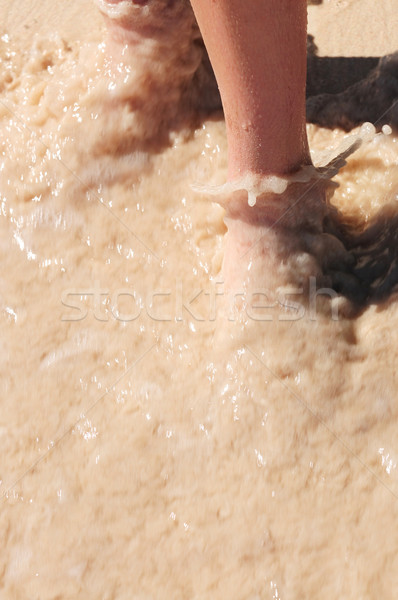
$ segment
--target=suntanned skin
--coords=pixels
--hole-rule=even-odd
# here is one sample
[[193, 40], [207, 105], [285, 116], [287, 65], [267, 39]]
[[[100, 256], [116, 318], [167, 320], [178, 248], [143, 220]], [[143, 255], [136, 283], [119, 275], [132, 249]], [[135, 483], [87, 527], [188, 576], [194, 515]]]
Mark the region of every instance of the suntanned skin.
[[228, 177], [233, 180], [251, 172], [259, 174], [283, 174], [297, 170], [300, 166], [311, 163], [305, 127], [306, 36], [307, 15], [306, 0], [191, 0], [192, 5], [217, 79], [222, 99], [227, 129], [228, 147]]

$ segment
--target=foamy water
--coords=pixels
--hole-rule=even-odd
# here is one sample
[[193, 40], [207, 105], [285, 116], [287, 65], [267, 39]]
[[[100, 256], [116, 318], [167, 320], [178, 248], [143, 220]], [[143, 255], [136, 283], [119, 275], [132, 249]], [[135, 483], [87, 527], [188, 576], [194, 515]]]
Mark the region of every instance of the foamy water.
[[[359, 301], [344, 279], [340, 292], [330, 272], [341, 272], [342, 259], [334, 246], [308, 245], [292, 258], [278, 238], [282, 261], [271, 258], [279, 293], [228, 309], [221, 270], [225, 240], [224, 208], [193, 191], [192, 184], [222, 185], [226, 177], [226, 138], [221, 114], [201, 122], [192, 118], [192, 96], [184, 87], [201, 62], [194, 49], [189, 68], [177, 64], [155, 45], [144, 49], [143, 56], [105, 43], [98, 32], [98, 42], [70, 47], [60, 40], [38, 40], [29, 60], [23, 59], [12, 39], [3, 38], [1, 49], [1, 274], [0, 283], [2, 398], [1, 439], [0, 584], [4, 598], [54, 599], [243, 598], [285, 599], [392, 598], [397, 582], [398, 461], [396, 383], [398, 315], [395, 286], [397, 179], [397, 137], [379, 135], [360, 147], [335, 179], [340, 185], [329, 202], [338, 210], [342, 249], [356, 260], [345, 273], [375, 288]], [[311, 147], [319, 152], [337, 147], [344, 134], [308, 127]], [[314, 278], [312, 291], [298, 291], [297, 268]], [[296, 248], [300, 232], [296, 229], [290, 246]], [[384, 293], [378, 298], [376, 291], [386, 280]], [[253, 268], [268, 267], [257, 258]], [[360, 278], [361, 259], [368, 270]], [[331, 285], [321, 293], [327, 276]], [[318, 258], [328, 256], [328, 267]]]

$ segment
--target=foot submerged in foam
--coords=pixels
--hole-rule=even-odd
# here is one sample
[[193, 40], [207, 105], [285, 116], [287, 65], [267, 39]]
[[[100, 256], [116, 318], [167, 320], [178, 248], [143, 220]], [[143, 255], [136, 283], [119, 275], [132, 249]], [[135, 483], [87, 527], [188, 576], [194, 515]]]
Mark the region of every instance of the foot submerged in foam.
[[346, 158], [364, 142], [374, 138], [374, 129], [368, 123], [358, 135], [347, 137], [334, 153], [318, 157], [317, 166], [309, 165], [286, 177], [247, 175], [241, 179], [214, 188], [194, 186], [212, 197], [225, 208], [225, 222], [227, 226], [224, 249], [223, 278], [226, 289], [232, 293], [252, 298], [257, 294], [266, 294], [268, 298], [275, 298], [286, 287], [302, 290], [302, 295], [307, 296], [311, 287], [328, 289], [330, 297], [345, 297], [359, 305], [369, 297], [369, 288], [358, 278], [356, 270], [358, 259], [354, 237], [349, 240], [340, 213], [329, 203], [337, 184], [331, 180], [346, 162]]
[[219, 107], [219, 95], [194, 15], [189, 2], [184, 0], [94, 0], [104, 17], [108, 34], [105, 43], [105, 53], [109, 60], [109, 68], [113, 75], [123, 80], [134, 77], [134, 84], [126, 90], [132, 109], [140, 112], [148, 132], [147, 138], [162, 137], [162, 133], [184, 126], [198, 110], [212, 110]]

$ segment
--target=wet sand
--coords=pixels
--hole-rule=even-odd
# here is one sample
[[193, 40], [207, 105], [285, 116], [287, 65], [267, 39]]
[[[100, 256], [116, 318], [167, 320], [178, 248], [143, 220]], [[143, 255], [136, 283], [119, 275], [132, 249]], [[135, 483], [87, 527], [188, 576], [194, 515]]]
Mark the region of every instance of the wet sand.
[[[284, 287], [275, 300], [229, 312], [225, 307], [221, 270], [226, 232], [223, 207], [191, 189], [193, 184], [221, 185], [226, 179], [226, 130], [220, 113], [202, 121], [192, 117], [191, 95], [179, 93], [189, 68], [164, 55], [164, 48], [150, 47], [110, 59], [101, 26], [86, 41], [38, 38], [28, 60], [17, 37], [0, 39], [1, 243], [0, 311], [1, 391], [0, 535], [4, 545], [0, 558], [0, 588], [5, 598], [55, 599], [246, 598], [282, 599], [393, 598], [397, 584], [398, 471], [396, 379], [398, 322], [397, 295], [394, 285], [387, 286], [385, 295], [358, 303], [346, 293], [317, 294], [313, 299]], [[380, 262], [385, 238], [393, 250], [398, 187], [396, 160], [398, 137], [379, 135], [353, 153], [335, 180], [340, 184], [330, 201], [340, 212], [340, 221], [357, 234], [373, 222], [373, 234], [361, 244]], [[311, 147], [318, 152], [336, 147], [346, 134], [308, 126]], [[385, 278], [396, 268], [394, 250], [380, 276]], [[162, 88], [171, 101], [161, 113], [158, 100]], [[288, 255], [281, 272], [293, 273]], [[157, 70], [148, 71], [157, 54]]]

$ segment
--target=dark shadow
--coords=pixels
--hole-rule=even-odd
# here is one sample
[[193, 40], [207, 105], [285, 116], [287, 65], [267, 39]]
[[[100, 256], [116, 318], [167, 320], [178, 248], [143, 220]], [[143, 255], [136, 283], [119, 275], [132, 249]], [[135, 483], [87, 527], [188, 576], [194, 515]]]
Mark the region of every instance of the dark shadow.
[[333, 290], [348, 298], [359, 312], [370, 304], [383, 302], [394, 292], [398, 292], [398, 211], [395, 205], [390, 204], [383, 207], [367, 225], [346, 222], [340, 214], [332, 209], [329, 217], [324, 220], [324, 231], [338, 238], [343, 244], [351, 259], [344, 264], [338, 264], [325, 270], [325, 275], [331, 278]]
[[367, 77], [373, 69], [377, 67], [380, 60], [380, 57], [320, 57], [312, 55], [308, 55], [307, 66], [307, 87], [306, 91], [307, 97], [316, 96], [322, 94], [338, 94]]
[[379, 131], [384, 124], [389, 124], [394, 130], [398, 132], [398, 52], [380, 58], [376, 57], [317, 57], [317, 49], [312, 36], [307, 37], [307, 122], [328, 128], [340, 128], [347, 131], [367, 121], [372, 122]]

